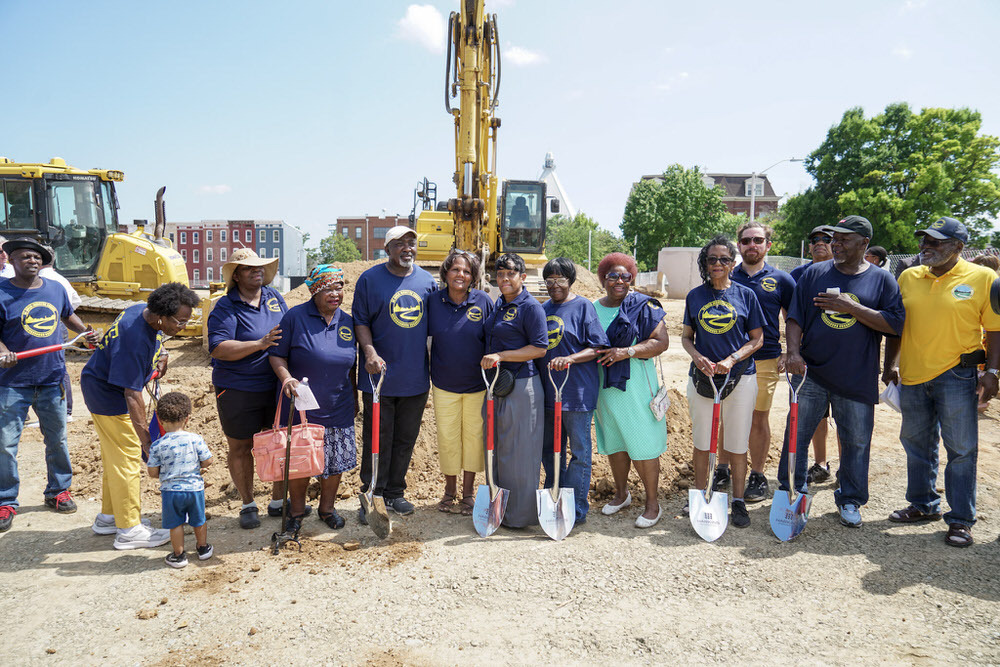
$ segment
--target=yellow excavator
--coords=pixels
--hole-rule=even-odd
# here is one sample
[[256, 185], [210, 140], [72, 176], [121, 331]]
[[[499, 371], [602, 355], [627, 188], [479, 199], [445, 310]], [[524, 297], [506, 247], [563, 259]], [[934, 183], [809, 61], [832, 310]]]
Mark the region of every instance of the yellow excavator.
[[[436, 185], [425, 178], [416, 188], [411, 223], [416, 222], [420, 262], [441, 262], [453, 247], [478, 254], [487, 268], [503, 252], [518, 252], [529, 266], [539, 267], [545, 263], [544, 246], [548, 203], [544, 181], [504, 180], [499, 201], [496, 168], [497, 133], [502, 121], [495, 114], [501, 77], [501, 58], [496, 14], [486, 14], [483, 0], [461, 0], [461, 12], [451, 12], [448, 22], [445, 92], [445, 109], [455, 119], [455, 182], [458, 194], [446, 202], [437, 202]], [[551, 200], [552, 212], [558, 212], [558, 199]], [[458, 107], [451, 106], [457, 97]]]
[[[165, 217], [163, 198], [165, 187], [158, 192], [155, 203], [156, 224], [151, 235], [141, 223], [134, 233], [120, 233], [115, 183], [124, 181], [124, 173], [116, 170], [74, 168], [57, 156], [46, 163], [18, 163], [0, 156], [0, 233], [8, 238], [29, 237], [53, 248], [54, 268], [72, 284], [83, 300], [79, 310], [116, 313], [138, 301], [144, 301], [153, 290], [168, 282], [188, 283], [187, 268], [182, 257], [164, 235]], [[201, 320], [195, 317], [181, 335], [201, 335]]]

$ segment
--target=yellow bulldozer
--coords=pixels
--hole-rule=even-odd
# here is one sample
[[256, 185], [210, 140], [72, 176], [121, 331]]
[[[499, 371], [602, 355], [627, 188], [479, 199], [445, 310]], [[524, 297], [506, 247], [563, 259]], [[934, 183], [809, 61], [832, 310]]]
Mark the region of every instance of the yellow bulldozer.
[[[103, 169], [77, 169], [56, 156], [47, 163], [18, 163], [0, 156], [0, 233], [8, 238], [29, 237], [51, 247], [54, 252], [54, 268], [66, 277], [83, 299], [79, 310], [86, 312], [118, 312], [138, 301], [144, 301], [154, 289], [171, 281], [189, 285], [186, 264], [164, 233], [165, 221], [163, 197], [165, 187], [158, 192], [155, 203], [156, 224], [151, 235], [141, 223], [134, 233], [119, 233], [118, 206], [115, 185], [125, 179], [122, 171]], [[198, 312], [181, 335], [201, 336], [202, 326]]]

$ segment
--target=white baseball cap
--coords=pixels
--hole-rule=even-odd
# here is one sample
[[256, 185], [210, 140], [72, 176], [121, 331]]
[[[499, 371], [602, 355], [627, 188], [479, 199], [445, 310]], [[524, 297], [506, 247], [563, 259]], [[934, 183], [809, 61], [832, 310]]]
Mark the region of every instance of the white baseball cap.
[[390, 242], [404, 237], [408, 234], [413, 235], [416, 239], [416, 233], [414, 229], [404, 225], [398, 225], [391, 228], [386, 232], [384, 246], [387, 247]]

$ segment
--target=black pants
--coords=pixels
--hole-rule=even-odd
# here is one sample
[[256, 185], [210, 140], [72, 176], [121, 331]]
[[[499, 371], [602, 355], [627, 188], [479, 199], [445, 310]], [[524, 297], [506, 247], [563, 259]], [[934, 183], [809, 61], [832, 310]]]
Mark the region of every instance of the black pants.
[[[428, 397], [428, 391], [419, 395], [406, 397], [380, 396], [381, 413], [379, 434], [380, 454], [378, 476], [373, 494], [383, 496], [386, 501], [403, 497], [406, 487], [406, 477]], [[362, 392], [363, 402], [363, 451], [360, 476], [363, 492], [367, 492], [372, 476], [371, 444], [372, 424], [372, 393]]]

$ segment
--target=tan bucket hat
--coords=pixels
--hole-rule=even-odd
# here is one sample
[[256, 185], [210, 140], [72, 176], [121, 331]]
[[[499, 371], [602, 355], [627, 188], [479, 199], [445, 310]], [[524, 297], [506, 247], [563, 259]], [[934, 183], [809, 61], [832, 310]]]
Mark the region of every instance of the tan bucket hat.
[[228, 291], [235, 286], [233, 275], [237, 266], [264, 267], [264, 285], [270, 284], [277, 273], [280, 258], [265, 259], [258, 256], [256, 252], [249, 248], [240, 248], [233, 251], [228, 262], [222, 266], [222, 277]]

